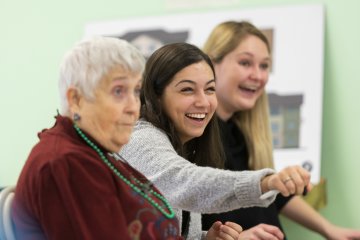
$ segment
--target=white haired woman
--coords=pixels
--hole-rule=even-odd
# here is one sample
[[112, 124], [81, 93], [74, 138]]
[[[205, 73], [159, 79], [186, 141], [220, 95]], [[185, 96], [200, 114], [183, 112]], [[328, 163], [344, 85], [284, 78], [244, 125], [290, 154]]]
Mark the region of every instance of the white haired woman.
[[134, 125], [138, 118], [140, 106], [139, 95], [144, 64], [144, 59], [138, 50], [124, 40], [104, 37], [96, 37], [78, 43], [65, 57], [61, 66], [59, 83], [61, 110], [53, 127], [38, 134], [40, 140], [32, 150], [24, 166], [17, 184], [12, 214], [18, 239], [170, 239], [179, 239], [178, 223], [170, 205], [157, 189], [153, 187], [144, 176], [123, 161], [116, 161], [110, 153], [119, 151], [128, 141]]

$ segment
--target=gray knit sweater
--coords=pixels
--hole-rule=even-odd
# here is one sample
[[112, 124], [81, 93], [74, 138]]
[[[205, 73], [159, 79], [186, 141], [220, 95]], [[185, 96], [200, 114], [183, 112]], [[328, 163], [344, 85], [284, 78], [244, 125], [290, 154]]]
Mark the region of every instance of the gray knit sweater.
[[141, 172], [152, 181], [173, 206], [180, 224], [182, 220], [182, 210], [186, 210], [191, 212], [191, 218], [189, 231], [187, 239], [204, 239], [205, 233], [201, 229], [201, 213], [217, 213], [224, 212], [244, 207], [261, 206], [266, 207], [276, 198], [274, 197], [264, 200], [259, 199], [261, 193], [260, 182], [261, 178], [274, 172], [272, 169], [265, 169], [257, 171], [243, 171], [239, 172], [226, 170], [222, 170], [208, 167], [199, 167], [178, 155], [172, 145], [165, 133], [148, 122], [139, 120], [135, 127], [134, 131], [128, 144], [123, 147], [119, 154], [132, 166]]

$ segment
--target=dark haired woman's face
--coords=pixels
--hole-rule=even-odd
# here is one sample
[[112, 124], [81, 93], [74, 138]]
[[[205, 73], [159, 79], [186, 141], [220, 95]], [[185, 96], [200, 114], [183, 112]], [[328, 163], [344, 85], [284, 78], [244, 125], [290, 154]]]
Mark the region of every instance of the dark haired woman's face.
[[215, 91], [215, 82], [214, 75], [211, 68], [205, 61], [201, 61], [201, 62], [190, 65], [178, 72], [173, 78], [170, 83], [165, 89], [161, 98], [161, 102], [163, 109], [174, 125], [180, 139], [183, 144], [188, 141], [194, 138], [202, 135], [206, 127], [213, 115], [217, 106], [217, 101]]

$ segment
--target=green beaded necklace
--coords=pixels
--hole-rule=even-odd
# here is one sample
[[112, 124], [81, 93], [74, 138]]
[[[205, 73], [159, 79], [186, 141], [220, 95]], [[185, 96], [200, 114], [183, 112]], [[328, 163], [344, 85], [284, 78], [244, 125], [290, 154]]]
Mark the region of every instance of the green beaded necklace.
[[[74, 124], [74, 127], [77, 132], [86, 143], [92, 148], [96, 151], [102, 160], [115, 174], [117, 176], [130, 187], [144, 198], [153, 206], [157, 209], [169, 219], [170, 219], [174, 218], [175, 214], [172, 208], [169, 203], [163, 196], [151, 189], [150, 188], [148, 191], [140, 190], [147, 186], [139, 180], [134, 177], [133, 176], [134, 181], [141, 187], [139, 189], [139, 187], [133, 184], [133, 183], [120, 173], [120, 172], [106, 157], [99, 147], [97, 146], [89, 139], [87, 137], [81, 130], [78, 126]], [[165, 206], [169, 212], [165, 211], [162, 206], [161, 206], [151, 198], [149, 196], [150, 194], [154, 195], [154, 197], [160, 200]], [[146, 192], [150, 193], [147, 196]]]

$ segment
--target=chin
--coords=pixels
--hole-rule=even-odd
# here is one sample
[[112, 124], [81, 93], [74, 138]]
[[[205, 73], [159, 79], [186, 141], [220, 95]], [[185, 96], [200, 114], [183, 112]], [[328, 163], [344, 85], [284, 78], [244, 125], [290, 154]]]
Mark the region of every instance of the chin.
[[255, 102], [253, 103], [240, 103], [238, 106], [237, 110], [239, 111], [243, 111], [250, 110], [255, 107]]
[[203, 135], [204, 131], [203, 131], [200, 133], [195, 134], [194, 133], [193, 138], [201, 137]]
[[129, 142], [129, 138], [125, 139], [118, 139], [118, 141], [112, 141], [112, 144], [111, 149], [108, 150], [111, 150], [113, 152], [119, 152], [121, 148]]

